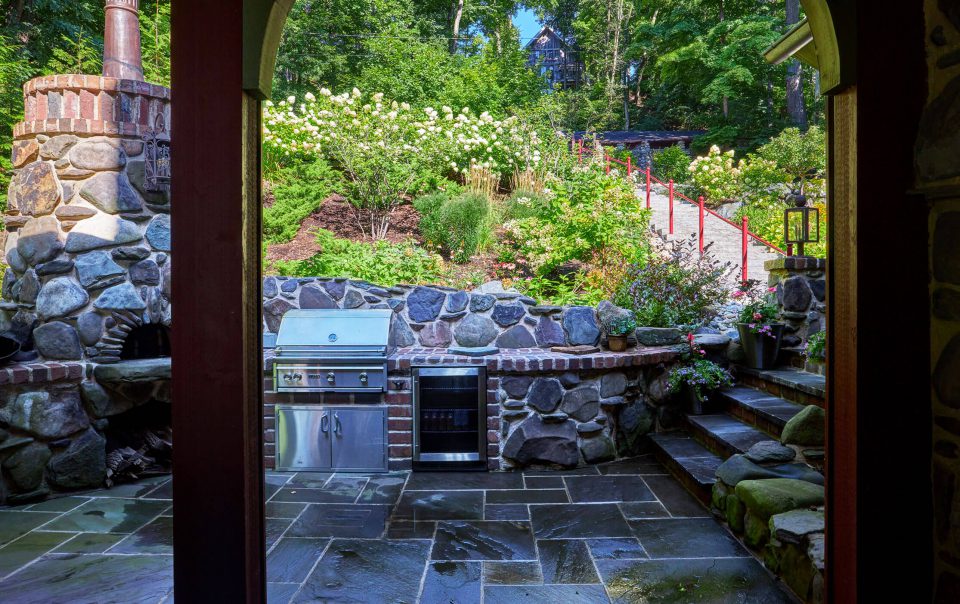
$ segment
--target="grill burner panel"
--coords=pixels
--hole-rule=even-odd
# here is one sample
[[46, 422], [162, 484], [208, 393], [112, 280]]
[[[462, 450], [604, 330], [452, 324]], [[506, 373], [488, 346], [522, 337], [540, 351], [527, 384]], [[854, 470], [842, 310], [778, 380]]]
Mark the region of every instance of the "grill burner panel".
[[278, 329], [274, 367], [274, 383], [277, 392], [384, 392], [387, 385], [386, 361], [393, 348], [388, 341], [392, 311], [386, 309], [332, 310], [291, 310], [284, 316]]

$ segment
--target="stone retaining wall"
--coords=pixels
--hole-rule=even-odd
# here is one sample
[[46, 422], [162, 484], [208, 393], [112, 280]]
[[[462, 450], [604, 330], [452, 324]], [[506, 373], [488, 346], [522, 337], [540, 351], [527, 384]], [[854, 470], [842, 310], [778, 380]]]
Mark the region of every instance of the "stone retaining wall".
[[769, 260], [764, 265], [769, 274], [769, 286], [777, 286], [777, 298], [780, 308], [780, 317], [786, 325], [783, 340], [783, 346], [790, 347], [800, 346], [806, 342], [809, 335], [826, 329], [826, 286], [825, 273], [827, 268], [825, 259], [793, 256]]

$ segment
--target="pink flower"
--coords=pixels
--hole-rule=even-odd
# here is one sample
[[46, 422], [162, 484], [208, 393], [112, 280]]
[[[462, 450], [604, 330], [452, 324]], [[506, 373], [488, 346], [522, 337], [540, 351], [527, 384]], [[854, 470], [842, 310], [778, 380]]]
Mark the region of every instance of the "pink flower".
[[692, 344], [694, 341], [695, 337], [693, 333], [692, 332], [687, 334], [687, 341]]
[[735, 298], [739, 298], [744, 296], [745, 292], [739, 290], [732, 293], [732, 297]]
[[774, 287], [769, 287], [767, 291], [769, 292], [767, 293], [772, 293], [776, 292], [777, 289], [776, 286], [772, 286]]
[[754, 313], [753, 317], [754, 319], [760, 321], [758, 320], [762, 319], [762, 314], [760, 313]]

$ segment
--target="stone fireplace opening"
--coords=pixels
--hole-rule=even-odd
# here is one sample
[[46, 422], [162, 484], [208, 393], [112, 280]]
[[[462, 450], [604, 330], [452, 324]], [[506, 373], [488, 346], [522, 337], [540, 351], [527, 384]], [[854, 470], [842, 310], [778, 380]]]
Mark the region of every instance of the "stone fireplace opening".
[[169, 328], [161, 323], [149, 323], [133, 328], [124, 340], [120, 354], [120, 360], [154, 359], [171, 356], [171, 341]]

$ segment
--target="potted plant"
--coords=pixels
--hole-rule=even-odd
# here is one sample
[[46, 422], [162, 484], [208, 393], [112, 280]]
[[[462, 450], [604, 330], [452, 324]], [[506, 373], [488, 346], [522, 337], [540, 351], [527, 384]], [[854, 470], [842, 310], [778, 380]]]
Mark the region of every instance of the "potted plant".
[[775, 365], [784, 327], [782, 323], [777, 322], [779, 308], [773, 296], [777, 287], [763, 288], [756, 280], [750, 280], [732, 295], [736, 299], [742, 301], [743, 305], [737, 326], [741, 345], [744, 352], [746, 365], [756, 369], [769, 369]]
[[710, 398], [719, 388], [732, 385], [733, 381], [731, 374], [721, 366], [705, 358], [705, 351], [696, 346], [693, 333], [687, 335], [689, 350], [681, 357], [681, 364], [671, 370], [668, 379], [669, 386], [672, 393], [682, 394], [688, 413], [697, 415], [711, 412], [709, 405]]
[[825, 355], [826, 335], [826, 331], [819, 331], [809, 336], [803, 350], [803, 354], [805, 358], [805, 371], [825, 375]]
[[622, 315], [613, 319], [605, 326], [608, 338], [608, 348], [612, 351], [617, 352], [621, 352], [627, 349], [629, 335], [633, 333], [637, 328], [636, 320], [630, 315]]

